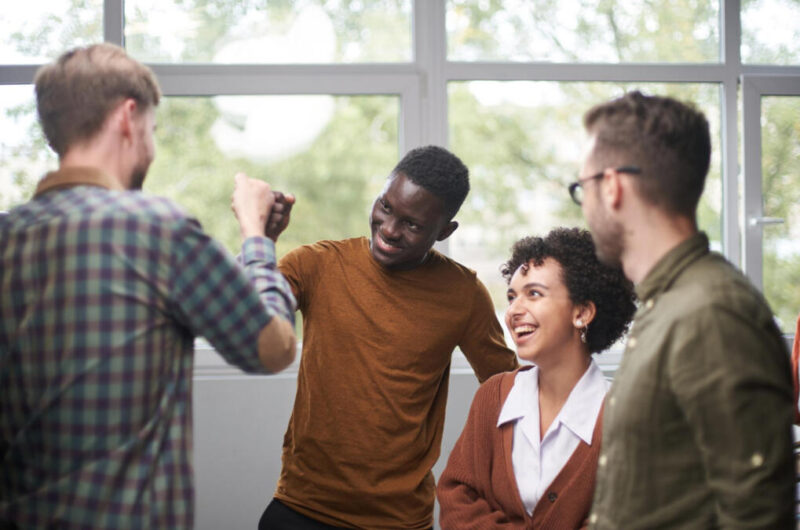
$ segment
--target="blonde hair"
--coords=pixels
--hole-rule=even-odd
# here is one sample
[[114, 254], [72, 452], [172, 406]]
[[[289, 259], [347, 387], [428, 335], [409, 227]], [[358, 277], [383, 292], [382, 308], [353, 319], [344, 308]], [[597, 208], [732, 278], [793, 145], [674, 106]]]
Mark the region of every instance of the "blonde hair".
[[41, 67], [37, 72], [34, 80], [39, 120], [48, 143], [61, 158], [75, 143], [92, 138], [102, 127], [109, 113], [124, 99], [131, 98], [137, 102], [140, 112], [158, 105], [161, 94], [155, 75], [148, 67], [129, 57], [123, 48], [109, 43], [103, 43], [73, 49], [61, 55], [55, 62]]

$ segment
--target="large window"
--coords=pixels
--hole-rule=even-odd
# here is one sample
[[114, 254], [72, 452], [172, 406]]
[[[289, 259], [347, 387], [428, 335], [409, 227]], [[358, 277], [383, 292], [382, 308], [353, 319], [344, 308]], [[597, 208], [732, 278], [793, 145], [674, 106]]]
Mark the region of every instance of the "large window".
[[783, 220], [783, 222], [764, 231], [763, 261], [764, 265], [764, 291], [771, 302], [784, 329], [791, 329], [800, 307], [800, 289], [792, 288], [800, 285], [800, 95], [793, 97], [765, 97], [762, 101], [763, 124], [762, 129], [762, 188], [765, 216]]
[[145, 184], [146, 191], [172, 198], [200, 220], [210, 233], [234, 253], [240, 243], [239, 230], [229, 207], [234, 174], [239, 171], [267, 181], [276, 189], [290, 191], [297, 196], [290, 226], [279, 240], [278, 250], [281, 254], [299, 245], [323, 239], [337, 239], [367, 234], [369, 209], [386, 176], [398, 158], [398, 104], [396, 96], [371, 96], [294, 95], [290, 96], [222, 96], [197, 98], [169, 97], [159, 110], [156, 140], [158, 152]]
[[149, 62], [191, 62], [228, 64], [255, 63], [289, 64], [314, 63], [406, 62], [411, 60], [411, 0], [345, 1], [307, 0], [285, 1], [221, 0], [125, 0], [125, 37], [128, 48], [138, 59]]
[[510, 256], [510, 248], [514, 241], [532, 233], [544, 233], [558, 226], [585, 226], [580, 207], [575, 205], [567, 192], [567, 184], [577, 178], [576, 160], [580, 160], [583, 141], [581, 113], [574, 110], [589, 108], [593, 103], [619, 95], [632, 88], [697, 102], [709, 119], [712, 131], [712, 165], [699, 210], [699, 224], [710, 236], [712, 247], [721, 250], [721, 201], [719, 145], [720, 131], [720, 94], [718, 85], [692, 83], [672, 84], [587, 82], [499, 81], [469, 81], [449, 84], [450, 144], [455, 152], [461, 153], [471, 170], [472, 192], [461, 214], [461, 226], [450, 239], [451, 255], [477, 270], [480, 278], [488, 286], [498, 309], [505, 305], [507, 287], [498, 272], [500, 262]]
[[[579, 169], [583, 138], [580, 117], [590, 105], [631, 88], [693, 100], [710, 118], [714, 147], [711, 173], [701, 204], [700, 223], [717, 247], [762, 286], [785, 331], [790, 331], [800, 306], [794, 287], [799, 276], [797, 130], [800, 86], [800, 0], [668, 0], [659, 1], [509, 0], [46, 0], [19, 3], [0, 15], [0, 211], [26, 201], [41, 174], [56, 163], [37, 129], [31, 83], [37, 67], [66, 48], [105, 39], [125, 46], [132, 55], [153, 66], [166, 96], [158, 114], [157, 157], [144, 189], [171, 197], [201, 219], [205, 227], [234, 251], [238, 234], [228, 206], [233, 173], [241, 169], [299, 197], [292, 224], [278, 251], [312, 240], [365, 235], [369, 204], [398, 157], [414, 146], [432, 143], [448, 146], [470, 165], [474, 189], [459, 217], [461, 228], [439, 248], [475, 269], [495, 293], [498, 313], [505, 308], [498, 266], [507, 258], [510, 244], [519, 236], [544, 233], [556, 224], [583, 225], [579, 210], [569, 202], [565, 186]], [[780, 90], [763, 89], [749, 100], [745, 93], [752, 77], [781, 82]]]
[[571, 63], [634, 63], [720, 62], [719, 34], [720, 20], [718, 3], [713, 1], [697, 2], [682, 1], [674, 2], [641, 0], [590, 2], [583, 0], [508, 0], [500, 3], [482, 0], [447, 0], [448, 57], [453, 60], [514, 61], [541, 61]]

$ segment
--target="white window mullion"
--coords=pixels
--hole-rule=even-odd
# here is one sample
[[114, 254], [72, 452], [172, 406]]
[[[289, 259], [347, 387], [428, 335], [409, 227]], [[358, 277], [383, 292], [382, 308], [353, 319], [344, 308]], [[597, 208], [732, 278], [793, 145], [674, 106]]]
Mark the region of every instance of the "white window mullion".
[[738, 79], [741, 68], [741, 21], [739, 0], [721, 1], [721, 30], [720, 41], [722, 62], [726, 73], [721, 89], [721, 136], [722, 208], [722, 244], [724, 253], [731, 262], [741, 267], [741, 244], [742, 239], [739, 213], [740, 201], [739, 190], [740, 176], [738, 156]]
[[104, 41], [116, 44], [120, 46], [124, 46], [124, 0], [104, 0], [104, 10], [103, 14], [104, 28]]

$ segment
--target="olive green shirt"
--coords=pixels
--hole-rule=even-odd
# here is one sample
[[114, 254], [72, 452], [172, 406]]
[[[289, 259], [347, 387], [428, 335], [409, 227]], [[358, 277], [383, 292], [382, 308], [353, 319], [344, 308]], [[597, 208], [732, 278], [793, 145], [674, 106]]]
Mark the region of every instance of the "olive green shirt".
[[792, 454], [792, 387], [788, 352], [766, 301], [741, 273], [718, 254], [709, 251], [707, 235], [698, 233], [668, 252], [635, 289], [641, 301], [618, 372], [606, 398], [602, 451], [598, 461], [597, 485], [589, 523], [593, 529], [678, 528], [794, 528], [794, 472]]

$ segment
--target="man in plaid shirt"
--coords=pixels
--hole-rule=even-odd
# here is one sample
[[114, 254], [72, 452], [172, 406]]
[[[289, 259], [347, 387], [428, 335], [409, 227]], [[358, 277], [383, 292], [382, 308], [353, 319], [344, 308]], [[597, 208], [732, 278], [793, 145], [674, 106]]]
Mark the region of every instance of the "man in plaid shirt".
[[192, 435], [191, 390], [194, 336], [203, 335], [227, 361], [248, 372], [271, 373], [292, 363], [295, 353], [294, 319], [295, 301], [286, 280], [276, 271], [274, 242], [265, 236], [266, 220], [277, 229], [288, 221], [288, 211], [281, 212], [268, 185], [237, 174], [232, 204], [244, 237], [241, 265], [172, 202], [138, 192], [154, 154], [153, 133], [160, 92], [153, 73], [114, 45], [102, 44], [69, 51], [55, 62], [40, 69], [35, 80], [39, 117], [47, 140], [59, 157], [59, 169], [44, 176], [31, 200], [0, 218], [0, 528], [192, 528], [193, 522]]

